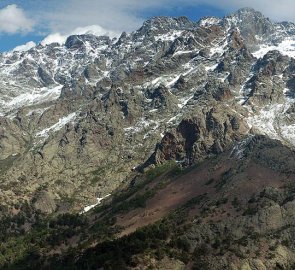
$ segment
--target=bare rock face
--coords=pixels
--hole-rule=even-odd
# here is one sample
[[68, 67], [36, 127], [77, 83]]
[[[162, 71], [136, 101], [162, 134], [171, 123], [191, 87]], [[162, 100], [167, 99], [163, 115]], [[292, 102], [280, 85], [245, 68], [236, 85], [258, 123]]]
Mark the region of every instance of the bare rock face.
[[[255, 103], [261, 106], [266, 105], [270, 103], [280, 103], [284, 102], [285, 95], [284, 90], [286, 86], [283, 80], [275, 80], [274, 78], [281, 76], [286, 73], [285, 68], [290, 60], [289, 58], [280, 54], [279, 52], [274, 51], [266, 54], [261, 60], [256, 63], [255, 70], [256, 70], [255, 74], [248, 82], [246, 86], [250, 91], [248, 99], [249, 104]], [[288, 76], [287, 74], [284, 76]]]
[[227, 24], [237, 26], [241, 33], [248, 46], [252, 47], [257, 44], [257, 37], [262, 37], [267, 38], [275, 32], [275, 28], [273, 24], [269, 19], [264, 17], [261, 13], [254, 10], [250, 8], [243, 8], [225, 18]]
[[1, 160], [4, 160], [3, 161], [9, 158], [13, 159], [18, 155], [24, 151], [23, 149], [26, 144], [26, 140], [29, 138], [26, 135], [22, 134], [22, 130], [17, 124], [13, 122], [8, 119], [2, 118], [0, 116], [0, 138]]
[[36, 194], [36, 196], [34, 200], [34, 204], [35, 208], [43, 213], [48, 214], [49, 214], [53, 213], [56, 209], [55, 197], [51, 194], [43, 191], [38, 194]]
[[202, 161], [204, 159], [209, 156], [219, 154], [228, 149], [247, 134], [247, 127], [239, 116], [234, 114], [229, 114], [224, 115], [225, 108], [217, 107], [196, 112], [194, 117], [189, 119], [183, 119], [177, 127], [171, 131], [165, 134], [161, 142], [157, 147], [154, 154], [150, 158], [144, 165], [144, 167], [153, 164], [162, 163], [168, 160], [176, 160], [187, 165]]
[[34, 204], [45, 212], [58, 211], [61, 205], [72, 203], [70, 208], [77, 211], [100, 194], [108, 194], [135, 176], [134, 168], [143, 168], [169, 160], [174, 159], [186, 165], [220, 154], [236, 144], [251, 133], [265, 134], [290, 146], [294, 145], [292, 129], [295, 122], [293, 110], [294, 86], [294, 63], [292, 45], [295, 29], [292, 23], [272, 23], [260, 13], [250, 9], [243, 9], [222, 19], [208, 18], [193, 23], [184, 17], [177, 18], [159, 17], [146, 21], [140, 29], [131, 33], [123, 33], [119, 39], [89, 35], [71, 35], [64, 45], [52, 44], [45, 46], [39, 45], [26, 52], [3, 53], [0, 57], [0, 187], [5, 195], [0, 202], [11, 206], [19, 201], [31, 203], [38, 189], [46, 186], [46, 192], [54, 197], [54, 205], [48, 202], [43, 208], [42, 203]]

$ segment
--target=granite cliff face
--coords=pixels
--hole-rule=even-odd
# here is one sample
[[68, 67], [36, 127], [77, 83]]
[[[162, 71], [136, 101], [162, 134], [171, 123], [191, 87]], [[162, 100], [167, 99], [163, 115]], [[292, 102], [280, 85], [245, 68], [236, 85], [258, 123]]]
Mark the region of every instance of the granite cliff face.
[[212, 154], [217, 154], [233, 146], [249, 133], [262, 133], [293, 147], [293, 132], [294, 44], [295, 26], [291, 23], [272, 23], [260, 13], [250, 9], [243, 9], [222, 19], [214, 18], [205, 18], [196, 23], [184, 18], [157, 17], [146, 21], [140, 29], [129, 34], [124, 33], [117, 39], [88, 35], [70, 36], [64, 45], [52, 44], [45, 46], [40, 45], [25, 52], [3, 53], [0, 58], [1, 93], [0, 157], [3, 198], [2, 202], [11, 206], [17, 201], [31, 200], [37, 196], [36, 191], [44, 187], [55, 208], [42, 209], [46, 212], [58, 211], [71, 197], [75, 203], [68, 209], [80, 209], [84, 204], [110, 192], [132, 177], [132, 168], [141, 168], [162, 162], [168, 159], [176, 159], [191, 164]]

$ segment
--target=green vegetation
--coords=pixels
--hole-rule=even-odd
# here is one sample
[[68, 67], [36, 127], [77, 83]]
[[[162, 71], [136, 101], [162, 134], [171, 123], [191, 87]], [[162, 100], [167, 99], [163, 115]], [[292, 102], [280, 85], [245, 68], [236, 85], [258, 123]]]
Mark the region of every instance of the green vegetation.
[[[117, 192], [112, 199], [112, 208], [111, 212], [114, 214], [119, 212], [124, 213], [137, 208], [144, 208], [148, 199], [154, 196], [157, 191], [165, 187], [165, 186], [169, 181], [171, 179], [185, 172], [173, 161], [169, 161], [164, 164], [156, 166], [156, 167], [149, 170], [142, 176], [144, 180], [129, 187], [125, 190]], [[144, 189], [146, 190], [146, 186], [160, 176], [162, 176], [159, 182], [151, 189], [143, 192], [141, 191]], [[95, 212], [99, 213], [105, 210], [105, 206], [102, 205], [94, 209]]]
[[214, 178], [212, 178], [208, 180], [205, 184], [205, 185], [209, 186], [210, 185], [215, 181]]
[[228, 200], [228, 198], [223, 198], [219, 199], [216, 203], [217, 208], [218, 207], [224, 204], [227, 204]]
[[234, 198], [231, 203], [234, 208], [238, 208], [240, 205], [240, 203], [237, 197], [234, 197]]
[[[113, 239], [119, 228], [115, 226], [116, 220], [115, 215], [119, 213], [124, 213], [137, 208], [145, 208], [147, 200], [153, 196], [157, 190], [163, 188], [169, 179], [171, 179], [182, 172], [175, 162], [168, 162], [150, 170], [143, 176], [144, 180], [113, 197], [111, 207], [107, 205], [102, 205], [93, 211], [93, 214], [98, 214], [91, 221], [84, 215], [63, 214], [56, 217], [45, 217], [32, 210], [28, 203], [22, 204], [20, 213], [14, 216], [3, 219], [0, 225], [1, 237], [3, 241], [0, 245], [0, 269], [34, 269], [39, 267], [43, 259], [48, 257], [50, 252], [60, 249], [63, 245], [68, 247], [68, 251], [72, 254], [76, 254], [77, 251], [88, 246], [93, 242], [99, 243], [104, 242], [108, 245], [109, 241]], [[151, 189], [146, 189], [146, 185], [163, 174], [163, 179]], [[104, 172], [104, 168], [100, 167], [92, 173], [95, 178]], [[35, 225], [27, 232], [24, 227], [28, 220]], [[162, 249], [157, 251], [158, 256], [163, 253]], [[40, 192], [47, 187], [41, 187], [36, 193]], [[70, 198], [64, 198], [64, 202], [70, 200]], [[25, 262], [27, 268], [24, 268], [24, 260]]]
[[[20, 260], [29, 255], [33, 252], [36, 254], [45, 249], [51, 248], [58, 245], [62, 243], [66, 243], [65, 241], [71, 237], [77, 232], [77, 228], [83, 225], [82, 217], [74, 215], [66, 214], [62, 215], [51, 221], [46, 220], [40, 217], [35, 222], [34, 228], [28, 232], [23, 231], [17, 234], [10, 235], [6, 234], [5, 242], [3, 241], [0, 246], [0, 252], [2, 255], [0, 258], [0, 265], [1, 269], [5, 269], [5, 266], [14, 261]], [[11, 225], [13, 221], [12, 217], [9, 221]], [[25, 219], [23, 216], [22, 223], [24, 223]]]
[[230, 168], [230, 169], [223, 173], [219, 182], [216, 183], [215, 187], [218, 191], [221, 190], [221, 189], [229, 180], [234, 174], [234, 172], [232, 168]]
[[125, 213], [131, 210], [138, 208], [144, 208], [146, 205], [146, 201], [150, 198], [155, 194], [155, 191], [149, 190], [151, 191], [146, 192], [143, 194], [136, 194], [135, 196], [128, 200], [123, 201], [122, 203], [117, 206], [114, 207], [112, 211], [115, 213], [118, 212]]
[[146, 177], [148, 181], [154, 180], [157, 177], [164, 174], [165, 173], [169, 173], [168, 177], [169, 176], [171, 177], [180, 175], [182, 172], [181, 168], [179, 167], [175, 161], [169, 161], [161, 165], [156, 166], [156, 167], [151, 169], [146, 172]]
[[253, 207], [251, 207], [247, 208], [243, 213], [243, 216], [251, 215], [249, 216], [254, 215], [258, 212], [258, 209]]
[[[102, 267], [105, 269], [126, 269], [129, 267], [136, 266], [137, 260], [137, 256], [143, 254], [147, 256], [153, 257], [159, 260], [165, 256], [169, 256], [187, 262], [190, 256], [190, 242], [183, 235], [184, 230], [188, 229], [186, 222], [188, 210], [185, 206], [177, 211], [174, 212], [166, 218], [152, 225], [147, 226], [138, 230], [134, 233], [125, 237], [111, 241], [107, 241], [99, 244], [95, 247], [87, 250], [83, 254], [77, 261], [73, 261], [74, 255], [71, 254], [61, 259], [61, 258], [52, 257], [50, 261], [50, 269], [96, 269]], [[190, 206], [193, 201], [191, 201]]]
[[[33, 227], [29, 232], [21, 231], [11, 234], [11, 227], [16, 221], [16, 217], [8, 218], [6, 222], [0, 224], [5, 233], [0, 246], [0, 269], [36, 269], [44, 256], [48, 256], [48, 253], [58, 249], [63, 245], [70, 247], [72, 245], [76, 246], [79, 243], [80, 248], [89, 241], [104, 241], [113, 239], [113, 235], [117, 232], [117, 227], [112, 227], [114, 224], [114, 220], [110, 219], [105, 219], [94, 221], [92, 226], [89, 227], [89, 221], [84, 215], [62, 214], [54, 218], [45, 218], [40, 216], [35, 222]], [[23, 225], [26, 219], [18, 217], [17, 221], [19, 226]], [[23, 261], [26, 261], [25, 267]], [[4, 228], [5, 223], [7, 226]]]

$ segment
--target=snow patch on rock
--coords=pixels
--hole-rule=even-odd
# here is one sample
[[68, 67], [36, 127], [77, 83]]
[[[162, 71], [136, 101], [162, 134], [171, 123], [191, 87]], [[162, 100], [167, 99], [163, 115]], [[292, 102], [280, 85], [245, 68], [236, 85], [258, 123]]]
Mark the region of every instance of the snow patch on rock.
[[199, 22], [199, 25], [203, 27], [209, 27], [213, 25], [218, 25], [221, 21], [221, 19], [214, 17], [208, 17], [203, 19], [202, 18]]
[[270, 51], [275, 50], [279, 51], [282, 54], [290, 57], [295, 58], [295, 39], [293, 38], [287, 38], [283, 40], [283, 41], [276, 45], [269, 45], [265, 44], [260, 46], [259, 50], [253, 53], [253, 56], [257, 58], [263, 58], [265, 54], [266, 54]]
[[84, 207], [84, 209], [79, 213], [82, 214], [86, 213], [98, 205], [106, 198], [110, 196], [112, 194], [109, 194], [101, 198], [97, 198], [97, 202], [95, 204]]
[[25, 92], [14, 97], [7, 97], [3, 96], [1, 101], [1, 98], [0, 100], [0, 104], [2, 104], [0, 108], [0, 112], [1, 114], [5, 114], [6, 112], [13, 111], [24, 106], [29, 106], [51, 101], [55, 100], [59, 98], [61, 93], [62, 85], [60, 85], [53, 87], [49, 87], [37, 88], [33, 90], [29, 90], [28, 92]]
[[265, 107], [259, 112], [254, 115], [252, 115], [246, 119], [247, 122], [250, 127], [255, 129], [255, 132], [269, 136], [270, 138], [280, 140], [291, 145], [294, 145], [295, 137], [295, 124], [289, 123], [286, 114], [286, 112], [289, 108], [292, 101], [286, 98], [286, 102], [281, 104], [272, 104]]
[[59, 119], [59, 121], [55, 124], [50, 127], [45, 129], [41, 131], [36, 134], [36, 137], [41, 137], [45, 138], [48, 137], [51, 132], [55, 132], [59, 130], [65, 126], [68, 123], [72, 121], [76, 118], [77, 113], [75, 112], [74, 112], [65, 117]]

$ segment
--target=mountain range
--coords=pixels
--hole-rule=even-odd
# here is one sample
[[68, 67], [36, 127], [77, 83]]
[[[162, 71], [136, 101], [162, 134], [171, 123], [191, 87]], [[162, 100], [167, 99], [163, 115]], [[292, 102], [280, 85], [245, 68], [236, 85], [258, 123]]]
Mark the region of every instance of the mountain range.
[[140, 29], [131, 33], [124, 33], [118, 38], [90, 35], [74, 35], [67, 38], [65, 44], [38, 45], [26, 51], [7, 52], [0, 55], [0, 180], [1, 230], [0, 261], [1, 269], [121, 269], [230, 269], [234, 270], [295, 269], [294, 223], [295, 209], [295, 102], [295, 24], [287, 22], [275, 23], [251, 8], [244, 8], [223, 18], [208, 17], [192, 23], [188, 18], [156, 17], [146, 21]]

